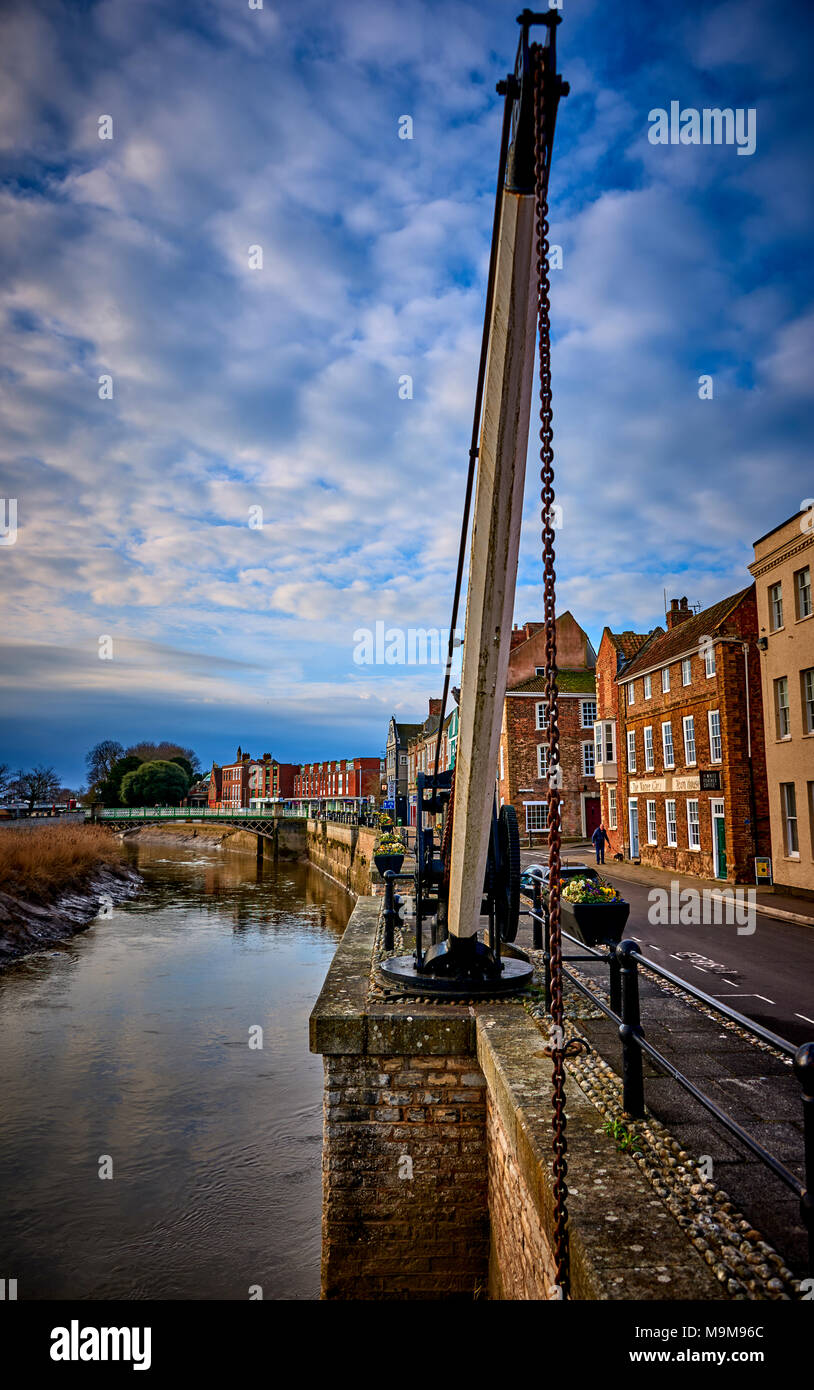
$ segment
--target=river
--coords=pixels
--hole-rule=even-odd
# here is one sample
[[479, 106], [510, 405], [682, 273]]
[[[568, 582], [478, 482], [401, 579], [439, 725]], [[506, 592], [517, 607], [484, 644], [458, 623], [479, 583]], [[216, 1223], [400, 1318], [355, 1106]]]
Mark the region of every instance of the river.
[[308, 1051], [308, 1018], [353, 905], [351, 897], [308, 864], [257, 865], [252, 855], [141, 844], [128, 849], [145, 880], [143, 892], [66, 944], [14, 963], [0, 973], [0, 1277], [18, 1279], [18, 1299], [247, 1299], [259, 1285], [264, 1299], [311, 1299], [319, 1296], [323, 1060]]

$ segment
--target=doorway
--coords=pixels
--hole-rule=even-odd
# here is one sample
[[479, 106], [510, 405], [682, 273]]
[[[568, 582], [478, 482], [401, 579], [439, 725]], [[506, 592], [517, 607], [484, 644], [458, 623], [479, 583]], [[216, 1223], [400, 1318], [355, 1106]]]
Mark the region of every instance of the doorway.
[[638, 804], [636, 798], [629, 798], [629, 824], [630, 846], [630, 859], [638, 859], [640, 856], [639, 835]]
[[594, 832], [599, 826], [601, 819], [601, 805], [600, 798], [596, 796], [585, 796], [584, 802], [585, 838], [590, 840]]
[[727, 874], [726, 841], [724, 805], [724, 800], [712, 800], [711, 805], [713, 853], [714, 861], [714, 876], [718, 879], [726, 880]]

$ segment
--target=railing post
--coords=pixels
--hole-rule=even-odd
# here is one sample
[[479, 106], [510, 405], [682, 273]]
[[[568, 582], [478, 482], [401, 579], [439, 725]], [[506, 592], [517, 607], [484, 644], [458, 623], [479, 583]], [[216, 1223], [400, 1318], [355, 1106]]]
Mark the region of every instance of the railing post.
[[803, 1092], [805, 1190], [800, 1203], [801, 1215], [808, 1237], [808, 1274], [814, 1274], [814, 1043], [810, 1042], [801, 1046], [796, 1052], [793, 1065], [794, 1071]]
[[393, 950], [395, 942], [395, 912], [394, 893], [396, 876], [392, 869], [388, 869], [384, 874], [385, 892], [384, 917], [384, 945], [386, 950]]
[[609, 950], [609, 982], [610, 1008], [614, 1014], [621, 1017], [621, 979], [620, 962], [615, 949], [612, 945]]
[[533, 921], [532, 925], [533, 937], [533, 945], [535, 949], [541, 949], [543, 942], [543, 932], [541, 883], [538, 875], [533, 876]]
[[642, 1053], [635, 1039], [643, 1035], [640, 1020], [638, 965], [635, 955], [638, 949], [636, 941], [627, 939], [618, 944], [616, 952], [620, 964], [621, 986], [621, 1020], [619, 1034], [622, 1044], [623, 1082], [623, 1108], [628, 1115], [635, 1119], [643, 1118], [645, 1113], [644, 1100]]

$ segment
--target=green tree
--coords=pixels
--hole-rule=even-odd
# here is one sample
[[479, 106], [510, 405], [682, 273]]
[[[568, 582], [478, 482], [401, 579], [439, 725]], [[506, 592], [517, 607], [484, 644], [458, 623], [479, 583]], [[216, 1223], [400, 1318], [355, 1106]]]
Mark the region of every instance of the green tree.
[[170, 761], [155, 760], [143, 763], [138, 767], [126, 773], [121, 782], [121, 799], [124, 804], [132, 806], [139, 805], [178, 805], [187, 792], [190, 780], [182, 768]]
[[186, 757], [180, 755], [174, 756], [168, 760], [174, 763], [181, 767], [187, 775], [191, 783], [194, 779], [195, 774], [191, 761]]

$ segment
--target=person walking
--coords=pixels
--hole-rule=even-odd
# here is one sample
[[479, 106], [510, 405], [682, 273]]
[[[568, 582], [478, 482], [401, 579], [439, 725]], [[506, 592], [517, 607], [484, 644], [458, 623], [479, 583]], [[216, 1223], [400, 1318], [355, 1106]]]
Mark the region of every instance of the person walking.
[[596, 853], [596, 863], [605, 865], [605, 845], [610, 843], [609, 837], [602, 821], [596, 829], [595, 829], [591, 837]]

